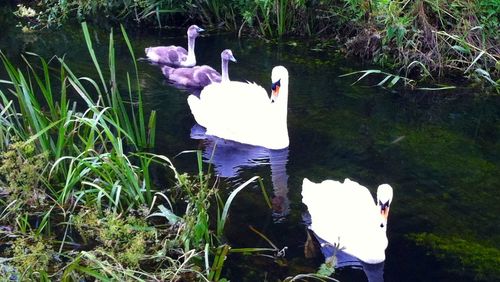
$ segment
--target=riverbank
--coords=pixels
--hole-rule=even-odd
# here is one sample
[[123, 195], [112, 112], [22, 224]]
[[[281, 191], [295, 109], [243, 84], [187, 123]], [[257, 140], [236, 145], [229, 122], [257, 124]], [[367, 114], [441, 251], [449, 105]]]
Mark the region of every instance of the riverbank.
[[[201, 152], [194, 153], [199, 165], [198, 173], [192, 176], [178, 171], [168, 157], [154, 153], [156, 134], [156, 112], [145, 108], [133, 48], [124, 29], [118, 34], [110, 33], [107, 64], [97, 60], [89, 30], [84, 22], [82, 26], [88, 56], [94, 67], [95, 80], [91, 79], [90, 69], [84, 75], [74, 72], [62, 57], [54, 57], [49, 61], [33, 53], [27, 53], [22, 56], [24, 63], [16, 67], [0, 50], [0, 59], [7, 75], [0, 80], [0, 155], [0, 276], [13, 281], [86, 281], [90, 280], [111, 281], [219, 281], [223, 263], [228, 251], [222, 239], [224, 227], [231, 200], [223, 200], [208, 172], [202, 169]], [[127, 72], [127, 89], [120, 88], [115, 57], [115, 37], [119, 37], [126, 42], [133, 68], [131, 73]], [[152, 171], [169, 177], [168, 183], [158, 182]], [[208, 210], [218, 210], [217, 216]]]
[[499, 92], [500, 64], [500, 34], [498, 30], [500, 10], [498, 2], [493, 0], [444, 2], [430, 0], [408, 1], [363, 0], [335, 1], [287, 1], [283, 0], [247, 1], [163, 1], [135, 1], [130, 6], [119, 0], [102, 2], [68, 1], [63, 5], [56, 1], [30, 1], [19, 1], [17, 14], [25, 31], [43, 28], [55, 28], [68, 22], [87, 20], [102, 24], [125, 23], [130, 26], [151, 28], [178, 27], [196, 23], [214, 29], [230, 30], [242, 36], [248, 35], [273, 40], [282, 39], [291, 36], [316, 39], [321, 42], [334, 40], [344, 47], [346, 54], [355, 56], [393, 70], [393, 74], [414, 79], [429, 79], [446, 76], [463, 76], [472, 81], [480, 80], [493, 91]]

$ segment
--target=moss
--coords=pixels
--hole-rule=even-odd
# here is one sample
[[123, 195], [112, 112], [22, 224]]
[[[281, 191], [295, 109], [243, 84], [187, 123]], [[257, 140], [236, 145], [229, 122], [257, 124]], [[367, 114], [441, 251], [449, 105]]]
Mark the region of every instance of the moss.
[[103, 217], [99, 217], [99, 213], [95, 210], [82, 210], [72, 220], [73, 224], [86, 242], [91, 241], [96, 241], [102, 243], [100, 250], [116, 259], [121, 264], [132, 267], [138, 267], [141, 260], [146, 254], [146, 247], [149, 241], [155, 238], [156, 234], [156, 229], [149, 226], [145, 220], [132, 216], [124, 217], [110, 212], [106, 212]]
[[16, 269], [18, 273], [22, 273], [23, 278], [26, 277], [31, 277], [33, 273], [43, 274], [47, 272], [53, 263], [52, 258], [55, 254], [55, 253], [51, 246], [44, 240], [40, 238], [20, 237], [13, 241], [12, 260], [12, 264]]
[[46, 196], [39, 185], [43, 176], [43, 172], [47, 162], [47, 154], [36, 154], [34, 145], [21, 142], [16, 142], [9, 145], [8, 150], [0, 154], [0, 183], [2, 188], [8, 195], [8, 201], [19, 200], [33, 206], [45, 205]]
[[416, 244], [424, 247], [429, 250], [430, 254], [434, 255], [440, 260], [448, 264], [448, 271], [464, 274], [473, 274], [475, 280], [488, 281], [498, 281], [500, 278], [500, 250], [494, 247], [486, 246], [481, 243], [467, 240], [455, 237], [442, 237], [434, 234], [426, 233], [419, 233], [408, 236], [417, 243]]

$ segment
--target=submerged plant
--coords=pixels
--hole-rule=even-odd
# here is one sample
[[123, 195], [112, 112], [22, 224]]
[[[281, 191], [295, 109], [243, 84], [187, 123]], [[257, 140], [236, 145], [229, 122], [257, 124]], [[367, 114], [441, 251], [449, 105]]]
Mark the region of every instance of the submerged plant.
[[477, 242], [472, 241], [459, 238], [440, 236], [428, 233], [422, 233], [418, 234], [411, 234], [409, 237], [415, 241], [417, 245], [422, 246], [430, 251], [430, 253], [442, 261], [447, 263], [447, 270], [452, 273], [457, 273], [469, 276], [479, 281], [492, 281], [500, 279], [500, 271], [498, 267], [500, 264], [500, 250], [494, 247], [486, 246]]

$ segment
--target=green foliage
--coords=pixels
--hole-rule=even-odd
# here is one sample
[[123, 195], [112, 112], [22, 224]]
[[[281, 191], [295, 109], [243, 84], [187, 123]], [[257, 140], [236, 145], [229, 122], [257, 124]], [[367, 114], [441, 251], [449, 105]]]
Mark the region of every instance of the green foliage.
[[[496, 79], [500, 73], [497, 67], [500, 57], [500, 50], [497, 44], [499, 36], [498, 27], [498, 14], [500, 13], [498, 1], [448, 1], [425, 0], [415, 1], [406, 0], [402, 1], [372, 1], [371, 8], [367, 15], [370, 20], [367, 24], [360, 21], [355, 21], [355, 29], [361, 30], [347, 42], [350, 53], [368, 58], [372, 58], [379, 63], [401, 68], [405, 73], [414, 76], [428, 77], [431, 73], [441, 75], [459, 70], [466, 76], [482, 79], [499, 91], [500, 87]], [[351, 8], [358, 9], [360, 1], [348, 1]]]
[[[147, 243], [154, 239], [156, 235], [156, 231], [154, 227], [148, 225], [145, 220], [138, 217], [131, 216], [125, 217], [106, 211], [104, 217], [99, 217], [97, 210], [83, 210], [74, 216], [72, 222], [79, 232], [86, 240], [97, 241], [102, 243], [101, 251], [116, 259], [119, 264], [131, 267], [138, 267], [140, 260], [144, 258], [146, 251]], [[148, 251], [152, 252], [155, 248], [149, 248]]]
[[441, 260], [447, 262], [448, 267], [448, 271], [463, 274], [472, 274], [477, 281], [495, 281], [500, 279], [500, 270], [497, 265], [500, 265], [500, 250], [496, 248], [483, 245], [481, 243], [454, 237], [442, 237], [435, 234], [425, 233], [413, 234], [409, 237], [414, 240], [417, 244], [425, 247], [434, 255]]
[[[62, 189], [50, 189], [52, 197], [62, 205], [68, 202], [75, 192], [81, 191], [87, 201], [101, 205], [112, 205], [115, 210], [130, 205], [151, 203], [151, 182], [149, 174], [149, 166], [156, 157], [152, 155], [136, 154], [137, 150], [154, 146], [155, 130], [155, 111], [151, 112], [147, 126], [137, 73], [137, 67], [133, 56], [137, 89], [134, 94], [132, 79], [128, 81], [129, 89], [128, 95], [131, 101], [137, 101], [131, 105], [124, 101], [117, 87], [115, 65], [113, 31], [110, 35], [108, 60], [109, 64], [109, 77], [102, 71], [94, 51], [87, 27], [84, 23], [83, 29], [90, 55], [102, 84], [91, 79], [77, 77], [63, 59], [52, 61], [60, 64], [60, 85], [53, 85], [48, 62], [34, 54], [28, 54], [39, 59], [42, 66], [42, 74], [25, 58], [28, 71], [24, 72], [14, 67], [1, 52], [1, 58], [10, 79], [7, 83], [10, 88], [10, 96], [0, 91], [3, 106], [0, 118], [0, 140], [3, 147], [8, 146], [13, 139], [25, 141], [37, 153], [48, 152], [46, 156], [49, 163], [54, 163], [49, 175], [53, 183], [64, 183]], [[67, 98], [67, 90], [69, 86], [82, 98], [88, 108], [83, 112], [78, 112]], [[132, 55], [131, 45], [124, 30], [121, 31]], [[123, 150], [127, 144], [131, 153]], [[84, 84], [83, 80], [89, 82], [90, 87]], [[54, 93], [56, 89], [60, 89], [60, 93]], [[110, 80], [112, 85], [107, 87]], [[17, 99], [14, 104], [12, 98]], [[11, 166], [15, 164], [5, 163]]]
[[37, 1], [27, 1], [26, 5], [20, 5], [15, 13], [18, 17], [22, 18], [25, 29], [38, 29], [48, 27], [57, 27], [74, 18], [80, 22], [94, 20], [97, 24], [103, 20], [110, 21], [123, 21], [132, 20], [136, 22], [146, 22], [157, 23], [161, 26], [162, 15], [166, 15], [167, 19], [174, 16], [177, 12], [183, 12], [187, 9], [188, 5], [185, 1], [173, 0], [69, 0], [61, 1], [57, 0], [41, 0]]
[[181, 189], [187, 203], [187, 204], [183, 218], [184, 227], [186, 232], [182, 236], [181, 241], [185, 242], [185, 248], [203, 249], [206, 243], [210, 243], [211, 241], [209, 221], [209, 212], [211, 201], [216, 190], [208, 186], [208, 177], [203, 175], [198, 176], [197, 178], [188, 176], [187, 174], [184, 174], [179, 177], [179, 184], [178, 189]]
[[46, 276], [50, 265], [54, 263], [53, 258], [56, 254], [50, 245], [48, 245], [46, 241], [40, 238], [20, 237], [13, 241], [12, 261], [12, 265], [20, 276], [17, 278], [23, 281], [30, 280], [37, 281], [44, 280], [41, 278]]
[[[26, 279], [47, 280], [48, 274], [66, 281], [92, 277], [99, 280], [112, 280], [177, 279], [200, 268], [190, 262], [199, 260], [200, 252], [211, 241], [208, 210], [214, 191], [207, 186], [208, 178], [199, 173], [200, 187], [196, 179], [178, 173], [168, 158], [142, 151], [154, 146], [155, 113], [151, 113], [148, 120], [143, 106], [133, 48], [123, 28], [122, 33], [134, 62], [136, 84], [127, 73], [130, 104], [124, 100], [117, 87], [114, 51], [114, 34], [110, 33], [108, 60], [109, 74], [101, 69], [87, 26], [82, 26], [90, 56], [94, 64], [99, 81], [77, 76], [61, 57], [50, 62], [60, 67], [54, 68], [36, 54], [27, 54], [40, 60], [41, 69], [25, 58], [27, 72], [16, 67], [0, 52], [0, 56], [10, 80], [0, 80], [8, 89], [8, 93], [0, 92], [0, 169], [0, 186], [8, 199], [1, 199], [0, 220], [10, 238], [37, 238], [29, 241], [7, 239], [12, 243], [14, 265], [0, 270], [7, 275], [27, 275]], [[146, 223], [147, 213], [145, 207], [150, 206], [153, 210], [153, 188], [149, 170], [151, 165], [163, 166], [173, 173], [179, 194], [189, 203], [184, 218], [171, 213], [169, 217], [179, 220], [160, 231]], [[66, 96], [69, 88], [85, 102], [82, 111], [77, 111]], [[66, 257], [61, 265], [52, 250], [52, 236], [58, 236], [59, 254]], [[92, 250], [79, 252], [72, 249], [73, 244], [82, 245], [81, 241]], [[149, 274], [140, 270], [146, 260], [154, 270]], [[52, 77], [58, 69], [59, 83], [54, 86]], [[50, 198], [52, 207], [45, 203], [41, 201]], [[20, 265], [27, 256], [29, 265]], [[34, 243], [28, 248], [24, 246], [30, 242]], [[46, 250], [45, 256], [40, 254], [42, 249]]]
[[317, 272], [318, 275], [327, 276], [327, 277], [333, 275], [331, 274], [335, 273], [336, 258], [335, 256], [331, 256], [331, 257], [326, 258], [324, 263], [322, 264], [321, 265]]
[[44, 204], [46, 198], [39, 184], [40, 184], [46, 166], [47, 158], [46, 153], [36, 154], [33, 144], [26, 144], [23, 142], [16, 142], [9, 145], [6, 151], [0, 153], [0, 190], [8, 195], [7, 202], [11, 202], [15, 200], [28, 203], [32, 206], [39, 206]]

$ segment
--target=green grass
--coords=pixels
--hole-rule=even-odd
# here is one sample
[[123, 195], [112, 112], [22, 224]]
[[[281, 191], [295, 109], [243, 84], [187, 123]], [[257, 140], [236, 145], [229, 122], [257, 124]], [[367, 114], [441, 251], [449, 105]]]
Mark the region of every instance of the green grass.
[[[0, 93], [0, 187], [4, 187], [0, 196], [0, 225], [12, 227], [1, 232], [13, 244], [0, 254], [9, 258], [6, 263], [9, 273], [22, 279], [71, 281], [92, 278], [104, 281], [129, 280], [135, 281], [184, 279], [190, 281], [222, 281], [222, 268], [228, 251], [217, 252], [227, 246], [223, 242], [223, 231], [233, 197], [246, 186], [244, 185], [233, 192], [225, 204], [203, 167], [201, 152], [196, 151], [199, 173], [193, 176], [178, 172], [168, 157], [148, 152], [154, 149], [156, 118], [155, 111], [146, 113], [142, 98], [133, 48], [123, 27], [121, 32], [134, 64], [134, 74], [126, 73], [128, 93], [121, 93], [118, 87], [114, 46], [115, 34], [110, 31], [106, 73], [102, 67], [94, 49], [87, 24], [83, 23], [82, 28], [90, 58], [93, 62], [98, 79], [77, 75], [63, 58], [56, 58], [48, 62], [35, 54], [27, 53], [24, 58], [24, 67], [15, 67], [4, 54], [0, 55], [8, 79], [0, 80], [4, 87]], [[166, 188], [154, 186], [150, 172], [154, 165], [173, 177]], [[211, 205], [215, 200], [225, 208], [212, 218]], [[76, 99], [85, 103], [76, 108]], [[57, 257], [64, 257], [63, 261], [53, 260]], [[75, 249], [84, 246], [85, 251]], [[255, 181], [256, 176], [247, 182]]]
[[[244, 33], [272, 40], [292, 36], [307, 36], [322, 42], [326, 39], [339, 39], [341, 44], [347, 45], [347, 53], [369, 59], [383, 66], [401, 70], [396, 76], [412, 79], [459, 75], [482, 81], [494, 91], [499, 92], [500, 50], [497, 43], [500, 36], [498, 31], [500, 6], [496, 0], [469, 1], [461, 0], [452, 2], [433, 0], [410, 1], [362, 0], [325, 1], [281, 0], [232, 0], [228, 1], [214, 0], [205, 1], [149, 0], [134, 1], [132, 5], [124, 0], [102, 1], [82, 1], [70, 0], [61, 5], [55, 0], [47, 0], [34, 5], [28, 1], [16, 12], [25, 26], [33, 29], [64, 24], [70, 19], [98, 19], [135, 25], [139, 23], [162, 26], [166, 24], [173, 26], [187, 25], [186, 18], [206, 27], [238, 31], [239, 36]], [[144, 145], [144, 130], [139, 129], [134, 133]], [[37, 17], [26, 16], [27, 7], [36, 9]], [[109, 86], [102, 84], [103, 91]], [[90, 40], [86, 33], [87, 44]], [[102, 83], [103, 74], [99, 73]]]

